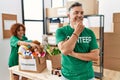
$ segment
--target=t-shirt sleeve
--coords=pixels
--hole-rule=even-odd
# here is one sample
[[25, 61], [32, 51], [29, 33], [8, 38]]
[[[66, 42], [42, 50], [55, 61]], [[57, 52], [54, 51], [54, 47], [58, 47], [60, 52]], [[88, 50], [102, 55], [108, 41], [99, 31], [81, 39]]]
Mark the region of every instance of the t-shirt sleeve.
[[66, 39], [66, 35], [65, 34], [61, 29], [57, 29], [56, 32], [56, 42], [57, 44], [62, 41], [64, 41]]
[[11, 37], [10, 41], [10, 45], [13, 47], [17, 47], [17, 46], [19, 39], [15, 37]]
[[32, 40], [28, 40], [28, 39], [25, 35], [21, 38], [23, 38], [23, 41], [28, 42], [32, 42]]
[[93, 31], [91, 31], [92, 38], [90, 44], [90, 50], [98, 49], [99, 48], [98, 45], [96, 37]]

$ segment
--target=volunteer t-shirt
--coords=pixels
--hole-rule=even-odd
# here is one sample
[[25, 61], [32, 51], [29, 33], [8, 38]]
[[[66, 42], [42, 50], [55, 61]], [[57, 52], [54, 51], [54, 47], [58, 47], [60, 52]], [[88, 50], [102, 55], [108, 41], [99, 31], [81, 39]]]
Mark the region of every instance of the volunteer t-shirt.
[[[19, 46], [17, 44], [19, 43], [17, 42], [21, 40], [17, 37], [16, 36], [12, 36], [10, 39], [10, 44], [11, 50], [8, 63], [9, 67], [11, 67], [17, 65], [18, 65], [18, 50]], [[28, 40], [27, 37], [23, 36], [21, 41], [31, 42], [31, 40]]]
[[[92, 66], [92, 61], [84, 61], [73, 57], [68, 55], [61, 54], [62, 56], [62, 60], [61, 58], [62, 62], [61, 60], [62, 64], [61, 63], [62, 67], [62, 75], [67, 78], [71, 80], [87, 80], [94, 77], [94, 72]], [[94, 49], [97, 49], [98, 47], [95, 35], [94, 35], [93, 31], [87, 28], [84, 28], [84, 29], [81, 34], [80, 34], [74, 49], [75, 52], [79, 52], [84, 54], [89, 52]], [[56, 33], [56, 40], [57, 44], [62, 41], [63, 41], [71, 36], [74, 31], [74, 29], [69, 26], [71, 25], [67, 25], [67, 26], [62, 27], [57, 30]]]

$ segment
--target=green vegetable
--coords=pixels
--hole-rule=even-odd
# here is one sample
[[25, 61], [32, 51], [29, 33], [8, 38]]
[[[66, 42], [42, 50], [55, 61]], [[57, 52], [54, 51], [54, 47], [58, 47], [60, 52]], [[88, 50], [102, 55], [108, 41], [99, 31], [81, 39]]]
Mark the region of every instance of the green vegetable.
[[51, 55], [57, 55], [61, 53], [59, 49], [56, 47], [54, 47], [54, 48], [49, 45], [46, 45], [46, 52], [50, 54]]

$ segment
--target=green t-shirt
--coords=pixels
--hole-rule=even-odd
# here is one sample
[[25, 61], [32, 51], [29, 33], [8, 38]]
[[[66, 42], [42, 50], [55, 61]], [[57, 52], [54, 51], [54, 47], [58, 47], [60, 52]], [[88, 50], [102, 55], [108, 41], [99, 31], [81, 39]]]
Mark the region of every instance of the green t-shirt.
[[[11, 67], [17, 65], [18, 65], [18, 50], [19, 46], [17, 44], [19, 43], [17, 42], [21, 40], [17, 37], [16, 36], [12, 36], [10, 39], [10, 44], [11, 50], [8, 63], [9, 67]], [[31, 42], [31, 40], [28, 40], [27, 37], [23, 36], [21, 41]]]
[[[70, 80], [87, 80], [94, 77], [94, 72], [92, 66], [92, 61], [85, 61], [75, 58], [74, 57], [62, 54], [61, 53], [62, 57], [62, 62], [61, 60], [62, 64], [61, 62], [62, 68], [62, 70], [61, 70], [64, 77], [68, 78]], [[85, 54], [83, 53], [87, 53], [94, 49], [97, 49], [98, 47], [96, 38], [92, 30], [88, 29], [89, 28], [84, 28], [83, 32], [80, 34], [75, 47], [74, 50], [75, 52], [79, 52]], [[57, 44], [62, 41], [63, 41], [71, 36], [74, 31], [74, 29], [69, 26], [71, 25], [67, 25], [67, 26], [62, 27], [57, 30], [56, 33], [56, 40]]]

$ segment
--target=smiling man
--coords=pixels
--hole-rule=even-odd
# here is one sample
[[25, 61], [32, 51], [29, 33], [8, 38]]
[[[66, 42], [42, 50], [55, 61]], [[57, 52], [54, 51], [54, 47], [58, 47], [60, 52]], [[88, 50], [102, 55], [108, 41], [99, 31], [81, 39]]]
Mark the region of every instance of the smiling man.
[[83, 25], [84, 11], [81, 4], [77, 2], [76, 2], [70, 6], [68, 12], [68, 17], [70, 21], [70, 24], [67, 25], [60, 28], [56, 31], [56, 39], [58, 46], [58, 47], [62, 54], [61, 53], [62, 57], [62, 70], [61, 70], [63, 77], [62, 75], [62, 80], [94, 80], [94, 73], [92, 65], [92, 61], [94, 61], [98, 60], [99, 56], [99, 51], [95, 35], [94, 34], [91, 30], [87, 28]]

